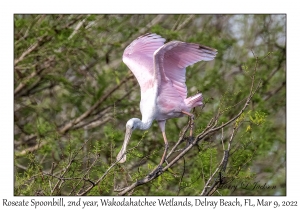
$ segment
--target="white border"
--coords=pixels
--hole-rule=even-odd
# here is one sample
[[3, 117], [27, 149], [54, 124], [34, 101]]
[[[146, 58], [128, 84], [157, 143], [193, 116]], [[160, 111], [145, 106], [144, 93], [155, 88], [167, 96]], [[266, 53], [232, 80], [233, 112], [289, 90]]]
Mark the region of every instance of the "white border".
[[[13, 14], [16, 13], [115, 13], [209, 13], [238, 13], [242, 14], [247, 13], [287, 13], [287, 123], [287, 165], [288, 169], [287, 174], [287, 197], [267, 197], [268, 200], [299, 200], [298, 191], [300, 189], [299, 174], [299, 156], [300, 152], [299, 141], [300, 141], [297, 129], [299, 130], [298, 117], [300, 116], [299, 95], [300, 86], [299, 77], [300, 68], [298, 50], [299, 52], [299, 22], [300, 18], [296, 1], [287, 1], [283, 2], [267, 0], [237, 1], [201, 1], [197, 0], [173, 1], [163, 1], [159, 0], [143, 1], [118, 1], [114, 0], [104, 1], [71, 1], [59, 0], [44, 1], [32, 0], [26, 1], [22, 0], [6, 1], [0, 1], [0, 27], [1, 25], [0, 40], [1, 44], [0, 57], [1, 63], [0, 70], [1, 74], [0, 78], [1, 102], [0, 114], [1, 118], [1, 130], [0, 161], [1, 167], [0, 171], [1, 175], [0, 188], [0, 206], [2, 206], [2, 199], [5, 198], [17, 200], [23, 199], [19, 197], [13, 197], [13, 94]], [[149, 200], [157, 198], [149, 197]], [[214, 197], [211, 199], [220, 199]], [[72, 197], [66, 199], [72, 199]]]

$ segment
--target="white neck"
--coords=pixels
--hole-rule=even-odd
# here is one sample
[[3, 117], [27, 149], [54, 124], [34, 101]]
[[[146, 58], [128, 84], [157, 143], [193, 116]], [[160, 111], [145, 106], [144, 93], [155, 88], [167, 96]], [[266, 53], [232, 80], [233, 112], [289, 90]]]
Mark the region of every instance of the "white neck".
[[150, 128], [152, 124], [153, 120], [149, 120], [149, 119], [145, 122], [142, 121], [138, 119], [137, 121], [136, 119], [136, 128], [140, 130], [146, 130]]
[[152, 124], [153, 121], [151, 120], [152, 121], [144, 122], [143, 122], [142, 126], [143, 124], [142, 129], [142, 130], [146, 130], [150, 128]]

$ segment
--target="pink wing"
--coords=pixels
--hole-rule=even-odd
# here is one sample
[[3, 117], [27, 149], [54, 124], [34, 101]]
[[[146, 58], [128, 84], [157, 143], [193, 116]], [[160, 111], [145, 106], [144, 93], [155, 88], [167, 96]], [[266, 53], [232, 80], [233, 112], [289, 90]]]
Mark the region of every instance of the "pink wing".
[[[186, 79], [185, 75], [186, 71], [186, 67], [200, 61], [209, 61], [214, 59], [217, 53], [216, 49], [211, 48], [201, 45], [191, 43], [187, 43], [178, 41], [173, 41], [168, 43], [163, 46], [155, 53], [155, 57], [159, 56], [154, 60], [158, 62], [159, 71], [161, 76], [161, 86], [159, 91], [164, 95], [160, 96], [165, 99], [178, 100], [178, 95], [184, 100], [187, 96], [187, 88], [185, 83]], [[174, 91], [175, 88], [178, 91]], [[173, 86], [174, 88], [170, 88]]]
[[144, 92], [151, 87], [153, 80], [154, 76], [153, 61], [153, 56], [154, 52], [164, 44], [165, 39], [160, 36], [156, 34], [149, 34], [149, 33], [139, 37], [130, 44], [125, 50], [123, 56], [123, 62], [128, 66], [135, 76], [139, 83], [142, 92]]

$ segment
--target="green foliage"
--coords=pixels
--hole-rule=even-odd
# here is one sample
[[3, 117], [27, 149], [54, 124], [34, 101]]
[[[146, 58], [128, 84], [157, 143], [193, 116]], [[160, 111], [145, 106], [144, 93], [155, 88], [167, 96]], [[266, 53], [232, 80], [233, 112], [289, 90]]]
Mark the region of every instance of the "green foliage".
[[[227, 167], [223, 175], [229, 182], [217, 190], [213, 195], [285, 195], [285, 152], [286, 70], [285, 15], [83, 15], [16, 15], [14, 17], [14, 71], [15, 105], [14, 118], [15, 172], [14, 195], [75, 195], [96, 184], [86, 195], [117, 195], [116, 188], [127, 186], [149, 174], [158, 164], [164, 150], [163, 138], [156, 121], [148, 131], [135, 131], [129, 143], [126, 163], [116, 165], [108, 171], [123, 143], [126, 121], [133, 117], [142, 118], [139, 111], [140, 91], [135, 78], [131, 78], [129, 69], [121, 60], [124, 49], [133, 40], [144, 33], [154, 32], [167, 39], [198, 43], [218, 49], [218, 54], [214, 61], [197, 63], [187, 68], [186, 79], [189, 96], [202, 92], [205, 105], [192, 111], [195, 116], [194, 136], [200, 134], [207, 126], [211, 119], [219, 113], [218, 124], [219, 126], [236, 116], [243, 106], [250, 89], [254, 72], [256, 72], [254, 86], [259, 86], [248, 107], [241, 116], [223, 129], [208, 135], [173, 166], [156, 179], [133, 190], [131, 195], [200, 195], [207, 181], [217, 169], [223, 157], [224, 149], [231, 145]], [[188, 119], [184, 117], [177, 119], [169, 119], [166, 125], [166, 133], [170, 148], [175, 145], [183, 128], [187, 125]], [[273, 184], [276, 189], [254, 190], [242, 186], [251, 185], [256, 182]], [[233, 129], [237, 129], [233, 139], [229, 144]], [[216, 180], [220, 174], [216, 173], [212, 179]], [[95, 182], [105, 174], [104, 178], [98, 183]], [[186, 148], [183, 142], [179, 149]], [[238, 186], [235, 190], [232, 185]]]

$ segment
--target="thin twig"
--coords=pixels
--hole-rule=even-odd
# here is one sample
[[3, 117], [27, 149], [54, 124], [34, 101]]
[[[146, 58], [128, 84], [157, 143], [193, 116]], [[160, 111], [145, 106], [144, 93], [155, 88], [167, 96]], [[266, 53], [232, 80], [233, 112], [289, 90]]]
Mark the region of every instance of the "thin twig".
[[194, 18], [195, 18], [195, 15], [191, 15], [186, 19], [185, 20], [182, 24], [180, 24], [177, 29], [177, 30], [181, 30], [183, 28]]
[[44, 44], [52, 39], [52, 37], [50, 36], [45, 36], [47, 35], [40, 37], [39, 37], [37, 41], [37, 42], [30, 46], [27, 50], [22, 53], [20, 57], [14, 60], [14, 66], [15, 66], [20, 62], [28, 55], [34, 51], [38, 49], [38, 47], [40, 47]]
[[[82, 196], [87, 194], [91, 189], [99, 183], [106, 177], [110, 170], [114, 168], [119, 162], [120, 160], [118, 160], [114, 162], [106, 171], [98, 180], [94, 182], [96, 184], [90, 186], [82, 192], [81, 193], [77, 193], [78, 196]], [[122, 154], [124, 155], [137, 148], [142, 141], [142, 138], [137, 144], [137, 145], [132, 148], [128, 149], [126, 153]], [[119, 158], [121, 159], [123, 157]]]
[[[68, 164], [60, 175], [61, 176], [58, 176], [62, 178], [68, 170], [79, 153], [87, 143], [90, 139], [88, 139], [88, 140], [84, 142], [80, 148], [75, 152], [73, 157], [71, 159], [71, 154], [70, 156]], [[51, 191], [51, 195], [53, 194], [55, 190], [63, 181], [61, 178], [59, 181], [58, 180], [54, 187]]]
[[187, 125], [183, 130], [179, 139], [177, 142], [170, 151], [166, 157], [166, 161], [170, 156], [171, 155], [172, 155], [174, 151], [183, 141], [185, 135], [189, 127], [189, 125]]
[[177, 196], [179, 195], [181, 189], [181, 185], [185, 172], [185, 158], [183, 158], [183, 170], [182, 174], [180, 178], [179, 184], [177, 185], [179, 185], [178, 189]]
[[[23, 81], [15, 88], [14, 93], [15, 96], [23, 90], [26, 85], [27, 85], [29, 81], [33, 79], [35, 77], [39, 75], [46, 69], [48, 69], [54, 62], [55, 60], [52, 56], [51, 58], [46, 60], [44, 64], [42, 68], [41, 66], [38, 70], [32, 72], [27, 78], [23, 79]], [[40, 76], [39, 78], [36, 78], [40, 80]]]
[[[217, 172], [225, 172], [227, 166], [231, 144], [236, 132], [237, 132], [238, 128], [237, 126], [234, 126], [232, 131], [227, 149], [226, 151], [223, 144], [223, 146], [224, 152], [223, 157], [217, 168], [216, 168], [214, 172], [210, 177], [206, 183], [201, 193], [202, 197], [204, 195], [211, 195], [216, 191], [218, 187], [221, 183], [221, 179], [215, 180], [215, 183], [212, 184], [212, 186], [208, 192], [207, 190], [212, 180], [215, 176]], [[223, 139], [222, 142], [223, 143]]]
[[53, 177], [58, 179], [61, 180], [65, 181], [66, 180], [75, 180], [80, 179], [80, 181], [83, 180], [88, 182], [94, 185], [95, 185], [94, 182], [93, 182], [89, 179], [78, 177], [60, 177], [52, 174], [44, 173], [42, 174], [45, 175]]
[[97, 162], [100, 155], [97, 155], [93, 162], [90, 166], [86, 171], [85, 173], [80, 180], [76, 185], [72, 191], [71, 191], [69, 195], [73, 195], [72, 194], [75, 190], [77, 186], [81, 183], [82, 180], [85, 180], [85, 176], [87, 176], [90, 171], [95, 164]]
[[87, 15], [84, 19], [79, 22], [72, 33], [68, 38], [68, 40], [72, 39], [72, 38], [79, 30], [83, 24], [90, 15]]
[[129, 79], [133, 78], [133, 76], [132, 74], [128, 76], [121, 81], [120, 82], [120, 83], [116, 85], [108, 91], [101, 97], [99, 99], [94, 105], [78, 117], [77, 118], [70, 121], [58, 131], [62, 134], [64, 134], [69, 130], [75, 125], [77, 124], [90, 115], [96, 108], [100, 106], [100, 104], [104, 101], [113, 93], [117, 90], [118, 90], [120, 86], [127, 82]]

